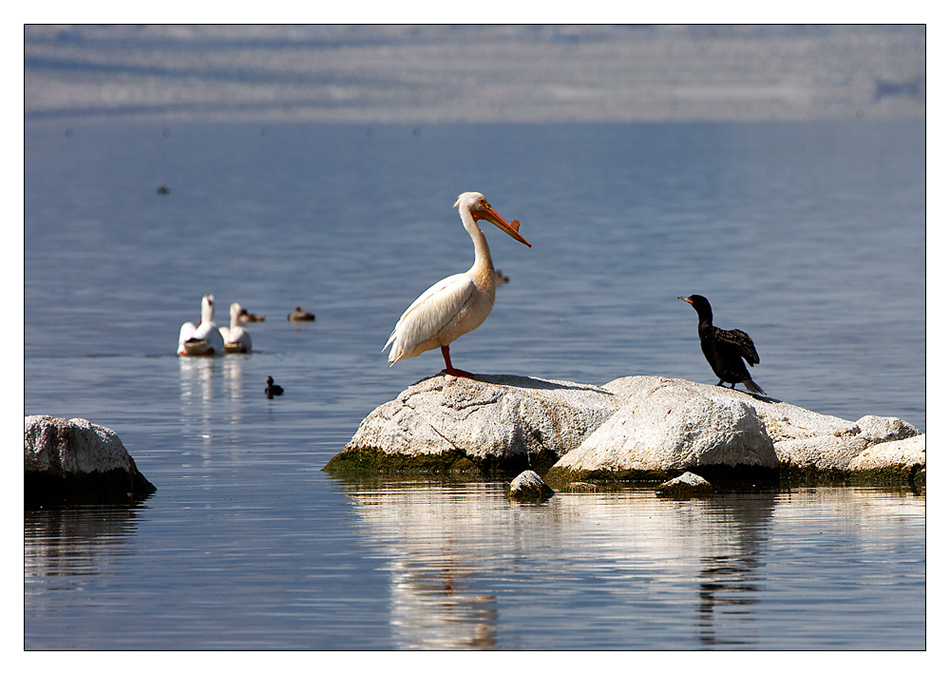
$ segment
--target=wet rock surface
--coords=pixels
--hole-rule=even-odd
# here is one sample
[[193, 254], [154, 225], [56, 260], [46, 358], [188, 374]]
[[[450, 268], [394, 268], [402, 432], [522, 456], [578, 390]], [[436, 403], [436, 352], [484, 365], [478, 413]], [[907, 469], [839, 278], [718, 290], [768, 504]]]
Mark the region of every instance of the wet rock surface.
[[686, 499], [694, 497], [701, 497], [713, 494], [714, 490], [713, 485], [701, 476], [691, 472], [687, 472], [677, 477], [665, 482], [656, 489], [657, 496], [670, 497], [681, 499]]
[[539, 474], [532, 470], [526, 470], [520, 474], [510, 483], [507, 495], [509, 499], [526, 502], [543, 502], [555, 494], [554, 490], [549, 487], [544, 481]]

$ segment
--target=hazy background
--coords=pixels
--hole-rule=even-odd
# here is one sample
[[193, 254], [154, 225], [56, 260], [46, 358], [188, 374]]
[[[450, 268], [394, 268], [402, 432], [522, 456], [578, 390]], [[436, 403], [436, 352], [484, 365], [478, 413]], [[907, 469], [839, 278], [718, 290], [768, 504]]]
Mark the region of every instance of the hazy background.
[[924, 113], [924, 26], [915, 26], [407, 26], [74, 26], [46, 25], [25, 27], [25, 120], [122, 116], [148, 119], [413, 123], [466, 122], [516, 122], [751, 121], [922, 117]]

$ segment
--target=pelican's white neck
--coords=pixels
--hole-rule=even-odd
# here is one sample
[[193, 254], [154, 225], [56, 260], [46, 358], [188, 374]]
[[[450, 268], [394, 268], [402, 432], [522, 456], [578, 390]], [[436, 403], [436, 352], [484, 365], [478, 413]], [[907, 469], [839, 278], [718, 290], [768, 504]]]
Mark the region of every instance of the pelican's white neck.
[[213, 321], [214, 307], [213, 305], [214, 299], [212, 295], [203, 296], [202, 302], [201, 317], [201, 323], [209, 323]]
[[472, 270], [486, 269], [492, 272], [493, 268], [493, 264], [487, 240], [483, 232], [478, 226], [476, 221], [471, 212], [465, 205], [461, 205], [459, 209], [460, 216], [464, 227], [469, 234], [473, 242], [475, 253], [475, 259]]

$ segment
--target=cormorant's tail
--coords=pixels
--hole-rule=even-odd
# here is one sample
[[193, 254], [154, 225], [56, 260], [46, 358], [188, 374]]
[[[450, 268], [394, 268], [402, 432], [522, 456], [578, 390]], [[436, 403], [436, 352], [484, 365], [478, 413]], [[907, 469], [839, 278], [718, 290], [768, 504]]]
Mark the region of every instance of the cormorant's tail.
[[766, 392], [759, 387], [752, 379], [743, 379], [743, 384], [749, 392], [762, 395], [766, 395]]

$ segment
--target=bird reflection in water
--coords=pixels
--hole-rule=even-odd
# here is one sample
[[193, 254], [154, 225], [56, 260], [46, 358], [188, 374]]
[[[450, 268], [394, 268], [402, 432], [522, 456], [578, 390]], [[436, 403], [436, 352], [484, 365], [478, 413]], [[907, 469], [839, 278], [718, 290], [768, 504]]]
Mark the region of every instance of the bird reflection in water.
[[498, 607], [495, 595], [477, 593], [466, 587], [475, 576], [475, 571], [457, 563], [449, 546], [443, 546], [438, 563], [428, 558], [416, 560], [411, 554], [393, 560], [392, 573], [394, 638], [402, 649], [492, 649], [497, 643]]

